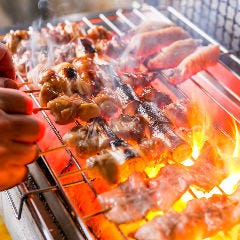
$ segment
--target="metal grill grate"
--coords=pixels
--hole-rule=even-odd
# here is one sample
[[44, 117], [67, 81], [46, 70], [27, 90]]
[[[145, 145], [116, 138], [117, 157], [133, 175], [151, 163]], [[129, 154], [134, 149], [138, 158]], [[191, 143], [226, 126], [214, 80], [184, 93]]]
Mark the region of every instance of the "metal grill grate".
[[240, 2], [237, 0], [204, 0], [198, 1], [190, 0], [191, 1], [184, 0], [179, 1], [167, 1], [165, 2], [171, 5], [191, 21], [208, 34], [219, 42], [229, 50], [233, 52], [236, 56], [240, 57]]
[[[137, 22], [133, 21], [129, 14], [129, 12], [132, 17], [133, 14], [133, 19], [144, 20], [144, 16], [141, 12], [148, 11], [153, 11], [154, 13], [158, 12], [157, 9], [147, 6], [143, 6], [145, 7], [139, 9], [137, 8], [126, 12], [119, 10], [116, 13], [116, 15], [111, 12], [111, 15], [99, 14], [99, 24], [104, 25], [120, 36], [123, 35], [125, 30], [133, 27]], [[214, 1], [210, 1], [207, 5], [203, 2], [193, 1], [181, 1], [181, 3], [172, 3], [181, 13], [183, 9], [187, 12], [183, 14], [190, 19], [192, 18], [198, 21], [204, 16], [201, 16], [197, 19], [194, 18], [194, 11], [198, 10], [199, 14], [204, 13], [209, 18], [202, 22], [202, 27], [205, 26], [203, 22], [207, 23], [210, 22], [210, 18], [216, 18], [215, 25], [216, 23], [221, 24], [217, 20], [217, 15], [211, 16], [209, 11], [208, 15], [204, 10], [206, 7], [210, 12], [209, 6], [214, 6], [221, 7]], [[66, 186], [58, 182], [58, 177], [54, 176], [54, 172], [51, 172], [57, 185], [49, 188], [37, 190], [35, 193], [44, 192], [51, 190], [55, 191], [57, 190], [61, 191], [61, 194], [68, 200], [66, 201], [69, 205], [69, 208], [72, 212], [72, 216], [76, 223], [84, 229], [84, 224], [81, 218], [78, 217], [78, 211], [75, 211], [75, 207], [71, 204], [71, 200], [69, 200], [65, 190], [65, 188], [75, 184], [71, 183]], [[217, 79], [211, 79], [211, 74], [207, 71], [201, 76], [211, 88], [216, 89], [220, 95], [228, 95], [232, 105], [239, 103], [239, 97], [237, 96], [231, 91], [220, 84]], [[205, 94], [210, 98], [231, 117], [234, 117], [231, 112], [231, 107], [229, 110], [224, 107], [224, 100], [215, 99], [208, 90], [206, 90], [200, 85], [192, 78], [191, 80], [195, 86], [201, 90]], [[71, 151], [66, 150], [73, 164], [75, 164], [79, 174], [82, 174], [83, 180], [75, 183], [77, 184], [87, 183], [88, 185], [95, 195], [97, 195], [97, 192], [94, 188], [90, 181], [81, 171], [81, 167], [78, 163]], [[50, 120], [45, 112], [42, 113], [44, 117], [62, 144], [64, 143], [60, 135], [53, 122]], [[186, 25], [186, 22], [181, 21], [185, 19], [179, 19], [177, 15], [174, 15], [174, 9], [170, 8], [167, 11], [165, 10], [166, 15], [171, 15], [171, 19], [174, 19], [179, 22]], [[159, 80], [169, 88], [173, 86], [168, 84], [164, 75], [160, 73]], [[91, 19], [83, 18], [82, 21], [85, 22], [88, 27], [92, 27]], [[34, 194], [34, 191], [27, 190], [29, 191], [23, 194], [26, 199], [30, 194]], [[184, 95], [181, 88], [174, 89], [180, 94]], [[91, 239], [91, 236], [86, 229], [85, 233], [87, 237], [85, 238]], [[189, 191], [195, 199], [196, 195], [194, 193], [189, 188]], [[114, 19], [109, 20], [109, 16], [113, 16], [114, 14]], [[39, 104], [34, 96], [33, 97], [39, 107]], [[218, 189], [221, 193], [221, 187], [217, 186]], [[186, 26], [190, 29], [195, 30], [190, 26]], [[238, 112], [235, 117], [238, 121]], [[192, 3], [195, 3], [194, 8], [192, 8]], [[196, 35], [197, 34], [201, 33], [201, 31], [197, 31]], [[104, 212], [100, 212], [93, 215], [100, 214]], [[214, 28], [217, 35], [217, 28]], [[120, 233], [123, 235], [123, 239], [125, 239], [124, 234]], [[208, 42], [209, 42], [209, 39], [204, 39]], [[47, 168], [50, 168], [46, 162]], [[236, 27], [232, 27], [233, 30]], [[228, 49], [232, 49], [232, 45], [231, 47]], [[211, 32], [209, 28], [207, 29]], [[239, 23], [237, 26], [239, 27]], [[212, 82], [214, 85], [212, 86]], [[226, 3], [227, 1], [223, 2]]]

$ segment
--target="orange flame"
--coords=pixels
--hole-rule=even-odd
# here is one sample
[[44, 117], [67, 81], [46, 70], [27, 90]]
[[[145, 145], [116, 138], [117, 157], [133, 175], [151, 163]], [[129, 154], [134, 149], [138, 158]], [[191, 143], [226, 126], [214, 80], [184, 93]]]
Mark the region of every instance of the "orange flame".
[[211, 123], [210, 118], [206, 113], [208, 112], [204, 110], [204, 107], [196, 103], [191, 104], [191, 109], [188, 114], [188, 121], [191, 128], [192, 135], [191, 136], [192, 156], [195, 159], [197, 159], [199, 155], [204, 144], [209, 137], [209, 131], [211, 128]]

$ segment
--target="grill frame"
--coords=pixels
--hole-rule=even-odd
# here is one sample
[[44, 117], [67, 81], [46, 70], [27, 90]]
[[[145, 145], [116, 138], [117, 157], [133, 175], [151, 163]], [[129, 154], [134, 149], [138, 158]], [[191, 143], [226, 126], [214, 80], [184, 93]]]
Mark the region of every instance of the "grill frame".
[[[64, 188], [67, 186], [64, 186], [60, 183], [48, 164], [46, 159], [43, 157], [30, 167], [30, 175], [37, 183], [39, 189], [33, 190], [29, 187], [27, 182], [26, 182], [18, 187], [22, 195], [20, 203], [19, 210], [16, 212], [16, 206], [14, 207], [18, 218], [20, 218], [23, 205], [21, 204], [25, 201], [29, 206], [38, 226], [42, 226], [41, 217], [38, 213], [39, 206], [35, 207], [37, 201], [39, 201], [29, 197], [31, 195], [35, 196], [40, 193], [47, 199], [47, 203], [52, 212], [58, 212], [60, 210], [64, 212], [64, 216], [56, 216], [57, 221], [64, 233], [63, 239], [89, 239], [95, 239], [78, 214], [68, 197]], [[117, 33], [121, 35], [122, 31], [116, 30], [119, 28], [114, 26], [112, 20], [110, 23], [106, 20], [113, 15], [113, 11], [102, 13], [98, 16], [94, 15], [94, 17], [101, 19], [99, 23], [103, 23]], [[240, 69], [239, 66], [240, 61], [237, 57], [222, 46], [221, 49], [224, 53], [222, 63], [229, 68], [225, 62], [234, 62], [233, 66], [238, 66], [236, 69]], [[181, 14], [171, 7], [160, 7], [160, 11], [167, 11], [168, 18], [172, 14], [175, 19], [183, 18], [182, 23], [186, 26], [189, 22]], [[43, 116], [48, 123], [53, 132], [54, 132], [62, 145], [64, 144], [63, 140], [55, 126], [46, 113], [42, 112]], [[164, 74], [159, 77], [164, 84], [178, 95], [182, 97], [185, 95], [181, 90], [167, 83]], [[211, 38], [190, 22], [189, 30], [190, 29], [197, 30], [198, 35], [204, 35], [201, 37], [206, 37], [205, 41], [215, 43], [215, 40]], [[146, 9], [156, 13], [157, 9], [147, 5], [137, 6], [133, 7], [133, 9], [138, 16], [141, 16], [141, 12], [140, 8]], [[73, 161], [77, 168], [81, 171], [81, 167], [76, 159], [70, 150], [66, 149], [67, 153]], [[83, 178], [92, 190], [95, 195], [97, 194], [92, 185], [91, 180], [87, 178], [85, 174], [83, 174]], [[43, 168], [47, 177], [42, 182], [39, 178], [39, 174]], [[85, 17], [81, 20], [86, 23], [91, 28], [91, 17], [87, 18]], [[121, 16], [121, 10], [117, 10], [115, 15], [124, 20]], [[33, 94], [31, 94], [36, 105], [40, 107], [39, 103]], [[66, 217], [67, 218], [71, 226], [64, 227]], [[239, 73], [235, 69], [230, 69], [237, 77]], [[192, 82], [200, 88], [202, 88], [193, 78]], [[217, 85], [221, 92], [225, 93], [226, 89], [221, 89], [221, 86]], [[212, 95], [202, 89], [211, 99]], [[43, 236], [47, 230], [48, 232], [48, 227], [42, 231]], [[131, 26], [131, 22], [126, 22], [127, 25]], [[64, 208], [63, 204], [67, 204], [67, 209]], [[239, 121], [237, 117], [233, 116], [237, 121]], [[82, 184], [80, 182], [71, 184]], [[228, 92], [232, 97], [232, 92]], [[223, 111], [228, 111], [223, 107]], [[124, 235], [121, 231], [124, 240], [125, 239]], [[221, 102], [218, 106], [222, 107]], [[236, 100], [234, 95], [233, 97], [234, 101]], [[57, 204], [51, 204], [57, 201]], [[129, 9], [125, 10], [129, 12]], [[49, 227], [49, 224], [45, 225]]]

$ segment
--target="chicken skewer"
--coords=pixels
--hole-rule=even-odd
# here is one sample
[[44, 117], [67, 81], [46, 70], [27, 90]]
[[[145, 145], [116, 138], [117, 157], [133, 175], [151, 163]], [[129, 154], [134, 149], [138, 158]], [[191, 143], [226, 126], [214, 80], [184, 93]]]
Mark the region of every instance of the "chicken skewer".
[[215, 45], [211, 44], [203, 47], [199, 47], [196, 52], [194, 52], [181, 61], [179, 65], [171, 70], [168, 71], [167, 74], [169, 78], [169, 82], [174, 84], [178, 84], [184, 81], [200, 71], [210, 66], [215, 65], [218, 61], [220, 53], [220, 49], [218, 45]]
[[132, 38], [129, 44], [130, 48], [137, 56], [141, 56], [143, 57], [148, 56], [157, 52], [163, 48], [178, 40], [185, 39], [189, 38], [190, 36], [186, 31], [179, 27], [175, 26], [171, 26], [171, 27], [164, 28], [159, 30], [141, 33], [139, 34], [135, 34]]
[[193, 239], [202, 239], [213, 236], [215, 234], [220, 231], [225, 231], [230, 229], [234, 226], [239, 223], [240, 218], [238, 209], [239, 207], [239, 187], [236, 192], [229, 196], [223, 195], [214, 195], [209, 198], [196, 199], [189, 201], [185, 210], [179, 213], [175, 212], [170, 212], [161, 217], [156, 217], [152, 220], [148, 222], [138, 229], [134, 235], [135, 238], [139, 240], [162, 239], [170, 240]]
[[148, 61], [147, 65], [150, 70], [155, 69], [164, 69], [173, 68], [177, 66], [181, 61], [189, 55], [194, 52], [198, 45], [197, 41], [190, 38], [189, 39], [179, 40], [173, 43], [167, 47], [162, 49], [162, 51]]
[[[116, 223], [119, 224], [135, 221], [142, 219], [149, 210], [160, 210], [165, 212], [169, 210], [174, 203], [188, 190], [191, 185], [195, 185], [209, 191], [218, 184], [226, 177], [226, 173], [221, 165], [224, 164], [223, 161], [212, 147], [208, 146], [204, 153], [202, 153], [192, 166], [187, 167], [177, 163], [172, 165], [167, 165], [161, 168], [158, 174], [155, 178], [149, 179], [142, 173], [134, 173], [129, 176], [128, 180], [109, 191], [98, 195], [98, 200], [103, 208], [110, 208], [112, 209], [105, 214], [107, 218]], [[215, 152], [215, 154], [210, 154], [211, 152]]]
[[[134, 158], [138, 156], [138, 153], [127, 143], [123, 140], [118, 137], [110, 128], [105, 120], [101, 118], [95, 118], [90, 125], [83, 127], [79, 126], [73, 129], [63, 137], [64, 141], [68, 146], [76, 148], [77, 152], [84, 158], [95, 153], [100, 153], [94, 158], [89, 157], [86, 161], [86, 168], [90, 170], [90, 169], [95, 170], [99, 173], [110, 183], [116, 183], [118, 180], [119, 172], [118, 174], [119, 169], [118, 165], [124, 164], [125, 161]], [[94, 129], [89, 133], [89, 126], [93, 125]], [[116, 156], [121, 161], [119, 162], [116, 161]], [[112, 153], [113, 157], [109, 157]], [[104, 133], [101, 133], [103, 129]], [[101, 129], [97, 128], [100, 127]]]

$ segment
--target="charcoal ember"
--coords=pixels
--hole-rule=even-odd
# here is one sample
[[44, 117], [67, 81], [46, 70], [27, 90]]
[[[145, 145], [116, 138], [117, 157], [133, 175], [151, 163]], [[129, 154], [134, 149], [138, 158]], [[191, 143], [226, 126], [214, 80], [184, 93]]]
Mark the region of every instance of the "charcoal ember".
[[141, 116], [135, 115], [134, 116], [126, 114], [121, 114], [118, 118], [111, 120], [111, 125], [110, 125], [113, 131], [117, 136], [126, 140], [133, 140], [138, 142], [145, 136], [147, 124], [146, 122]]
[[146, 213], [148, 211], [153, 207], [153, 203], [148, 195], [143, 173], [135, 173], [130, 176], [126, 182], [122, 183], [116, 188], [104, 193], [98, 195], [98, 200], [102, 207], [106, 209], [110, 208], [110, 210], [104, 214], [105, 216], [112, 221], [116, 222], [118, 224], [135, 221], [141, 219]]

